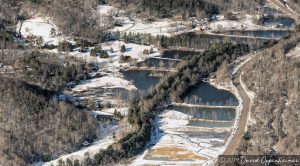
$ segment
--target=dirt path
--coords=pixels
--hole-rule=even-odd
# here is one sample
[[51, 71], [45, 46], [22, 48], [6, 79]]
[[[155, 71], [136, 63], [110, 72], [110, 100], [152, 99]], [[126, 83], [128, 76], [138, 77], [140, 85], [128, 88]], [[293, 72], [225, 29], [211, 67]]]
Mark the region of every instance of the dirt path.
[[299, 12], [295, 11], [289, 7], [289, 5], [286, 6], [278, 0], [269, 0], [270, 5], [275, 7], [276, 8], [280, 9], [283, 13], [285, 13], [294, 19], [296, 19], [294, 20], [298, 23], [300, 22], [299, 18], [300, 14]]
[[245, 67], [246, 64], [250, 62], [247, 62], [240, 68], [234, 76], [234, 80], [233, 82], [240, 94], [243, 101], [243, 107], [241, 111], [241, 114], [237, 130], [231, 141], [223, 154], [224, 155], [232, 155], [236, 148], [237, 147], [238, 147], [240, 140], [241, 140], [245, 130], [250, 109], [250, 99], [247, 94], [245, 90], [242, 86], [240, 80], [241, 78], [242, 80], [242, 72], [244, 71]]

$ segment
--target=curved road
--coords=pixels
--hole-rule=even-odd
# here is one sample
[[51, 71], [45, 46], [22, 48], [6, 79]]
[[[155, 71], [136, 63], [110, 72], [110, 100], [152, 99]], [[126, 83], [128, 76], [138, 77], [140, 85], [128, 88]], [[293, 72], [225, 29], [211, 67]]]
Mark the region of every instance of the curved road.
[[245, 65], [249, 63], [249, 61], [243, 65], [236, 73], [234, 76], [234, 78], [233, 82], [240, 94], [243, 101], [243, 107], [241, 111], [241, 115], [238, 123], [238, 127], [236, 132], [231, 141], [228, 145], [223, 155], [233, 155], [234, 151], [235, 151], [236, 147], [238, 147], [240, 140], [241, 140], [245, 130], [250, 109], [250, 99], [247, 94], [245, 90], [242, 86], [240, 80], [242, 76], [242, 72], [244, 71], [245, 67]]
[[300, 13], [296, 11], [289, 7], [288, 6], [290, 5], [285, 6], [283, 3], [278, 0], [269, 0], [270, 3], [274, 5], [278, 8], [281, 9], [282, 12], [285, 13], [291, 17], [294, 18], [297, 23], [299, 23], [300, 22], [299, 15], [300, 17]]
[[[238, 127], [236, 132], [231, 141], [224, 152], [223, 155], [233, 155], [235, 150], [238, 146], [242, 138], [245, 131], [249, 114], [250, 108], [250, 99], [247, 94], [245, 90], [242, 86], [240, 81], [242, 80], [242, 74], [245, 69], [245, 66], [252, 60], [250, 59], [251, 60], [247, 62], [240, 67], [234, 76], [234, 78], [233, 82], [240, 94], [243, 101], [243, 106], [240, 119], [238, 123]], [[287, 8], [287, 7], [282, 4], [279, 0], [270, 0], [270, 2], [277, 6], [282, 10], [293, 17], [297, 23], [298, 22], [300, 21], [298, 17], [300, 15], [299, 13]]]

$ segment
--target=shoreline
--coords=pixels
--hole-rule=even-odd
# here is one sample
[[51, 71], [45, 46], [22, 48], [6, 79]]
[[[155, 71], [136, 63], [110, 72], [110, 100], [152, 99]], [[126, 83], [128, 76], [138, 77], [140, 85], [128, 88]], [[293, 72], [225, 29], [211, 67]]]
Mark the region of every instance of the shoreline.
[[[239, 124], [238, 126], [240, 120], [241, 114], [244, 104], [244, 102], [241, 96], [241, 95], [236, 87], [233, 83], [233, 82], [232, 78], [228, 83], [224, 85], [218, 84], [215, 81], [215, 80], [210, 79], [209, 82], [210, 84], [218, 89], [229, 91], [230, 93], [234, 94], [238, 101], [239, 101], [239, 105], [235, 107], [236, 113], [236, 114], [235, 118], [233, 122], [234, 123], [232, 127], [231, 128], [232, 130], [229, 137], [227, 139], [225, 143], [224, 141], [224, 146], [225, 148], [223, 152], [220, 155], [224, 154], [228, 146], [231, 142], [236, 133], [239, 126]], [[214, 160], [214, 164], [216, 162], [217, 158], [216, 158], [212, 160]]]

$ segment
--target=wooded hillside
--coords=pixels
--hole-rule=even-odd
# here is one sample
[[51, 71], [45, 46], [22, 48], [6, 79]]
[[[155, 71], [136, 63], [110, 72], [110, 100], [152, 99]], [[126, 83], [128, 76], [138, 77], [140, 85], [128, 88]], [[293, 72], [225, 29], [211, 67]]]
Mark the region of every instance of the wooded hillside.
[[245, 134], [236, 153], [246, 155], [255, 155], [259, 154], [278, 155], [283, 154], [300, 155], [300, 127], [300, 119], [299, 115], [300, 111], [300, 79], [300, 59], [298, 58], [287, 56], [287, 53], [293, 49], [296, 45], [300, 43], [300, 36], [298, 31], [292, 37], [281, 41], [276, 47], [267, 50], [261, 55], [252, 60], [248, 66], [243, 78], [250, 90], [257, 94], [251, 109], [251, 118], [253, 122], [248, 128], [248, 130]]
[[72, 105], [49, 98], [49, 92], [38, 87], [21, 81], [0, 77], [0, 134], [0, 165], [22, 165], [41, 160], [47, 161], [54, 157], [65, 153], [69, 153], [81, 147], [83, 142], [87, 141], [91, 141], [96, 138], [95, 129], [95, 122], [93, 116], [89, 113], [77, 109]]

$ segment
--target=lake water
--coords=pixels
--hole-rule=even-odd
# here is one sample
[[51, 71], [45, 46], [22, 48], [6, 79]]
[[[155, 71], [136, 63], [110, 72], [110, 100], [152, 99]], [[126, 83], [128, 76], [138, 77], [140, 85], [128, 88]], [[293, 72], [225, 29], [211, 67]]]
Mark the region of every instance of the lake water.
[[189, 115], [193, 116], [192, 117], [191, 119], [209, 120], [222, 121], [233, 121], [235, 117], [235, 109], [219, 108], [197, 108], [182, 106], [174, 106], [170, 108], [167, 109], [169, 110], [173, 110]]
[[170, 68], [174, 68], [181, 62], [179, 61], [164, 59], [154, 58], [150, 58], [146, 60], [145, 61], [138, 64], [139, 67], [153, 67], [157, 68], [159, 67]]
[[275, 26], [281, 24], [285, 27], [291, 27], [295, 22], [295, 20], [290, 18], [280, 18], [276, 19], [268, 19], [264, 21], [264, 25], [267, 26]]
[[[143, 93], [148, 94], [151, 89], [157, 84], [159, 83], [160, 79], [160, 77], [154, 77], [148, 76], [152, 73], [154, 73], [153, 71], [139, 70], [129, 70], [127, 71], [123, 71], [124, 78], [129, 81], [133, 81], [133, 83], [141, 93]], [[164, 72], [160, 72], [158, 73], [167, 74]]]
[[266, 7], [264, 8], [263, 9], [264, 14], [270, 15], [274, 15], [283, 14], [282, 12], [271, 8]]
[[183, 97], [185, 103], [193, 104], [197, 104], [216, 105], [231, 105], [235, 106], [238, 105], [238, 101], [234, 95], [228, 91], [218, 89], [208, 83], [204, 82], [201, 82], [196, 86], [190, 89]]

